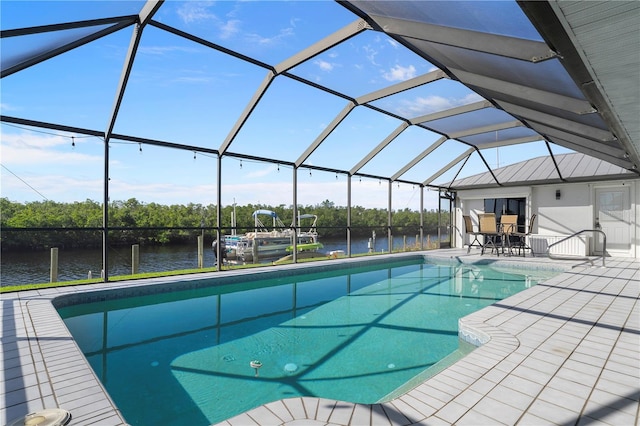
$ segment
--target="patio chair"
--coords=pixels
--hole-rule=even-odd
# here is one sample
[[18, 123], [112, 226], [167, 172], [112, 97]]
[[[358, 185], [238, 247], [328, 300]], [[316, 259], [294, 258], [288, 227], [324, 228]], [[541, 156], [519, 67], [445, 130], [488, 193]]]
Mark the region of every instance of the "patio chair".
[[508, 252], [507, 253], [510, 255], [512, 254], [512, 246], [511, 242], [513, 233], [517, 231], [517, 225], [518, 215], [508, 215], [502, 214], [500, 222], [500, 231], [502, 235], [502, 241], [503, 251], [506, 244]]
[[499, 256], [499, 251], [496, 243], [501, 234], [498, 231], [495, 213], [485, 213], [483, 214], [479, 214], [479, 231], [482, 236], [483, 234], [484, 241], [481, 252], [482, 256], [487, 247], [492, 246], [492, 254], [494, 249]]
[[465, 231], [467, 235], [473, 236], [473, 240], [468, 246], [468, 254], [471, 249], [471, 247], [475, 246], [481, 248], [482, 248], [482, 245], [478, 239], [478, 236], [483, 235], [479, 231], [475, 231], [473, 225], [470, 215], [463, 215], [464, 220], [465, 224]]
[[518, 239], [516, 243], [516, 247], [518, 248], [518, 255], [520, 255], [521, 250], [524, 257], [527, 249], [531, 251], [532, 256], [536, 257], [533, 250], [527, 243], [527, 238], [531, 235], [537, 215], [533, 213], [529, 220], [528, 226], [525, 228], [524, 232], [514, 232], [512, 235]]

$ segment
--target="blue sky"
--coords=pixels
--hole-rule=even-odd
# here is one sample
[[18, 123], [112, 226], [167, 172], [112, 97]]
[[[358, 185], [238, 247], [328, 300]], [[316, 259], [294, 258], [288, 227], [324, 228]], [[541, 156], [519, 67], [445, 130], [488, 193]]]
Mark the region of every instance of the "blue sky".
[[[144, 32], [113, 132], [218, 150], [266, 75], [267, 70], [148, 25]], [[327, 1], [199, 2], [166, 1], [153, 19], [273, 66], [358, 19], [337, 3]], [[102, 131], [106, 130], [132, 31], [130, 27], [2, 79], [0, 111], [6, 115]], [[70, 133], [1, 124], [2, 197], [21, 202], [47, 199], [66, 202], [90, 199], [102, 202], [104, 142], [99, 138]], [[217, 160], [214, 155], [111, 140], [109, 151], [110, 200], [132, 199], [165, 204], [216, 203]], [[296, 160], [346, 105], [345, 100], [282, 76], [277, 76], [228, 151], [290, 161]], [[293, 68], [290, 73], [355, 98], [437, 69], [381, 33], [367, 31]], [[348, 171], [395, 129], [401, 121], [358, 106], [307, 160], [306, 164]], [[223, 203], [290, 205], [293, 178], [290, 166], [223, 157], [222, 165]], [[2, 0], [2, 30], [22, 27], [137, 13], [143, 2], [21, 1]], [[402, 116], [415, 117], [480, 100], [474, 92], [450, 80], [441, 80], [372, 103]], [[438, 139], [439, 135], [412, 126], [360, 171], [367, 174], [391, 176]], [[338, 205], [347, 204], [346, 175], [301, 168], [298, 172], [298, 204], [313, 205], [328, 199]], [[2, 39], [2, 67], [21, 55], [36, 52], [39, 45], [53, 46], [88, 31], [73, 30]], [[449, 140], [401, 179], [421, 182], [469, 147]], [[388, 182], [354, 177], [352, 205], [386, 208]], [[483, 152], [491, 166], [503, 165], [548, 153], [542, 141]], [[419, 209], [419, 190], [417, 185], [393, 183], [393, 209]], [[477, 154], [472, 155], [460, 176], [487, 171]], [[428, 191], [425, 198], [425, 208], [437, 208], [435, 193]], [[513, 2], [494, 2], [496, 7], [513, 9]], [[435, 181], [444, 182], [454, 177], [457, 168]]]

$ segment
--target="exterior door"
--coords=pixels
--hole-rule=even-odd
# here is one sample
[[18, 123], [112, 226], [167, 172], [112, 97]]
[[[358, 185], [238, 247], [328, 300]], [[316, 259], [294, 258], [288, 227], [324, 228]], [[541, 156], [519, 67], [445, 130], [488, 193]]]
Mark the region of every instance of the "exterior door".
[[438, 248], [452, 248], [452, 222], [453, 220], [452, 215], [453, 210], [452, 208], [454, 203], [455, 195], [442, 189], [439, 192], [439, 208], [438, 231]]
[[[596, 188], [595, 193], [595, 228], [600, 229], [606, 234], [606, 247], [607, 253], [620, 256], [629, 256], [631, 247], [631, 219], [630, 186], [622, 186], [613, 188]], [[596, 254], [602, 254], [603, 248], [603, 237], [599, 234], [594, 235], [595, 242], [594, 246]]]

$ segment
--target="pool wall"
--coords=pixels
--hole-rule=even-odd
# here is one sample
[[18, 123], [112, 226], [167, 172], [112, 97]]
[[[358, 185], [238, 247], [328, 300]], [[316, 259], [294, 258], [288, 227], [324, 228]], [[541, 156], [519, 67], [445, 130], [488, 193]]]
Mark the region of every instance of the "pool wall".
[[[542, 258], [537, 262], [529, 257], [526, 262], [520, 261], [518, 257], [488, 258], [484, 259], [470, 258], [458, 256], [443, 256], [443, 251], [436, 255], [428, 252], [422, 257], [427, 261], [432, 261], [441, 264], [449, 262], [452, 266], [461, 264], [470, 265], [479, 265], [490, 266], [495, 269], [504, 269], [508, 271], [516, 267], [518, 270], [527, 271], [539, 271], [556, 272], [560, 273], [569, 269], [575, 265], [564, 262], [552, 263], [544, 262]], [[471, 315], [458, 320], [458, 333], [459, 339], [478, 347], [487, 344], [496, 334], [494, 329], [481, 322], [470, 320]], [[472, 317], [477, 317], [478, 312], [475, 312]], [[491, 307], [487, 307], [482, 310], [489, 310]]]
[[[433, 257], [433, 253], [422, 253], [379, 255], [374, 258], [333, 260], [315, 265], [303, 264], [278, 266], [264, 270], [226, 271], [176, 277], [106, 283], [35, 290], [3, 295], [3, 354], [16, 353], [14, 362], [3, 361], [5, 383], [13, 380], [11, 388], [18, 389], [5, 396], [5, 408], [0, 411], [0, 423], [5, 424], [12, 420], [43, 409], [61, 407], [71, 412], [73, 425], [88, 424], [127, 425], [125, 419], [109, 396], [55, 309], [70, 304], [104, 300], [135, 295], [164, 293], [191, 287], [200, 288], [206, 282], [228, 279], [236, 282], [246, 280], [249, 276], [262, 278], [269, 274], [281, 274], [285, 276], [330, 269], [346, 269], [373, 263], [414, 261], [418, 259], [433, 259], [472, 264], [455, 256], [447, 256], [444, 250], [441, 255]], [[496, 345], [500, 346], [503, 353], [505, 348], [516, 348], [518, 343], [515, 338], [482, 322], [482, 312], [491, 308], [486, 308], [473, 315], [473, 320], [464, 318], [459, 321], [464, 338], [481, 343], [492, 337], [485, 346], [469, 355], [475, 359]], [[496, 267], [522, 266], [516, 259], [506, 260], [492, 262]], [[555, 267], [567, 269], [571, 267], [569, 263], [562, 265], [556, 262]], [[531, 268], [549, 268], [544, 266], [528, 263]]]
[[110, 288], [88, 289], [84, 292], [66, 294], [52, 299], [53, 306], [57, 309], [76, 304], [106, 301], [134, 296], [154, 295], [179, 291], [200, 289], [207, 287], [229, 285], [241, 283], [257, 283], [263, 280], [304, 275], [316, 272], [341, 271], [351, 269], [355, 267], [380, 266], [381, 260], [390, 266], [406, 264], [424, 260], [425, 256], [413, 254], [408, 256], [389, 256], [384, 259], [350, 259], [338, 262], [334, 261], [300, 265], [287, 265], [271, 268], [252, 269], [218, 272], [149, 280], [129, 281], [129, 285], [115, 289], [106, 284]]

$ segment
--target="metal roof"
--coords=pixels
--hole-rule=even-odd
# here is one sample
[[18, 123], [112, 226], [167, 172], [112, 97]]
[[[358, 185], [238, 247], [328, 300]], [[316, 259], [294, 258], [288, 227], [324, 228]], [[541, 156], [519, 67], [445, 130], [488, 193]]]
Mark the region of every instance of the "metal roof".
[[[553, 157], [543, 156], [520, 162], [493, 170], [494, 174], [503, 186], [516, 186], [561, 183], [614, 180], [623, 179], [638, 179], [636, 174], [620, 167], [581, 153], [574, 153], [570, 154], [560, 154]], [[487, 172], [456, 180], [450, 186], [459, 190], [489, 188], [495, 188], [495, 181], [491, 173]]]
[[[525, 169], [514, 174], [511, 167], [493, 169], [485, 150], [537, 142], [545, 144], [551, 160], [534, 159], [523, 164], [526, 168], [541, 162], [527, 178], [535, 183], [547, 180], [581, 178], [563, 169], [566, 157], [553, 154], [555, 145], [599, 159], [596, 170], [607, 169], [606, 174], [627, 176], [626, 169], [638, 176], [640, 163], [640, 48], [640, 1], [487, 2], [479, 1], [341, 1], [332, 5], [354, 14], [352, 22], [285, 58], [273, 58], [271, 62], [234, 50], [232, 43], [226, 46], [162, 21], [160, 10], [172, 1], [122, 2], [130, 11], [117, 15], [13, 27], [6, 15], [2, 21], [2, 87], [15, 75], [116, 32], [133, 29], [114, 98], [104, 100], [112, 105], [104, 128], [87, 126], [81, 121], [56, 122], [34, 117], [2, 114], [3, 122], [104, 137], [105, 141], [117, 140], [268, 162], [430, 186], [439, 186], [436, 181], [454, 181], [454, 185], [500, 185], [525, 179]], [[217, 53], [229, 56], [259, 70], [264, 76], [224, 137], [212, 144], [210, 139], [184, 141], [116, 132], [125, 92], [132, 85], [131, 72], [145, 27], [177, 36]], [[284, 154], [244, 152], [239, 136], [266, 95], [275, 91], [273, 82], [283, 80], [326, 93], [343, 107], [327, 115], [329, 124], [316, 136]], [[353, 88], [319, 84], [298, 71], [319, 55], [371, 33], [387, 35], [423, 60], [426, 73], [361, 94]], [[328, 155], [323, 163], [313, 156], [357, 110], [396, 120], [396, 127], [378, 133], [358, 157]], [[468, 91], [468, 102], [424, 114], [399, 109], [404, 94], [429, 93], [431, 88], [447, 83]], [[422, 141], [402, 163], [378, 167], [400, 135], [412, 129], [422, 131]], [[489, 174], [463, 178], [465, 166], [472, 157], [485, 166]], [[55, 3], [71, 15], [78, 2]], [[31, 40], [27, 50], [19, 40]], [[244, 7], [261, 7], [255, 2]], [[618, 167], [604, 166], [604, 161]]]

